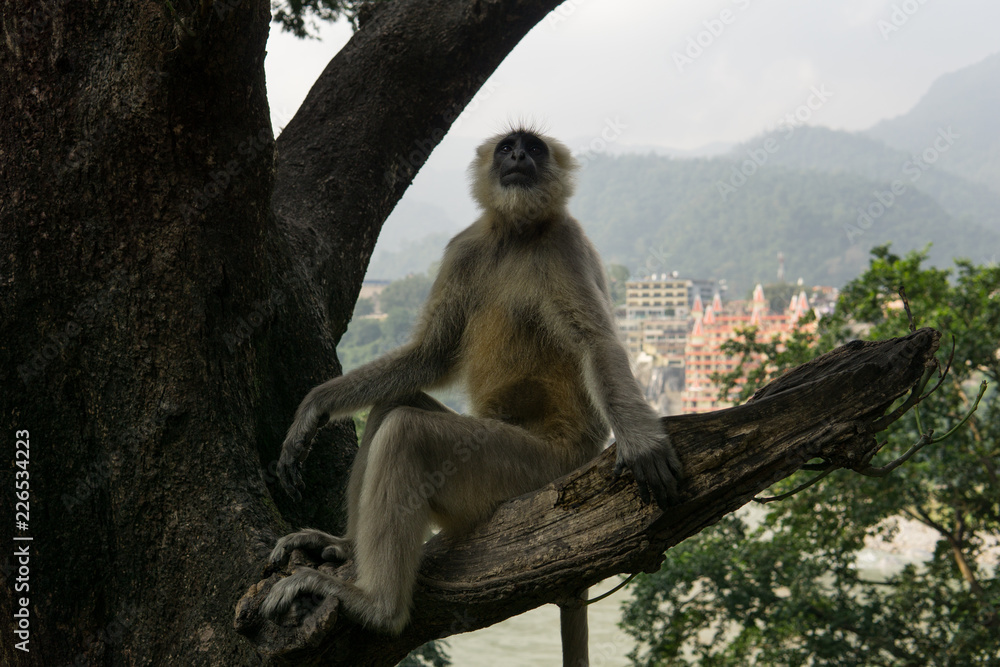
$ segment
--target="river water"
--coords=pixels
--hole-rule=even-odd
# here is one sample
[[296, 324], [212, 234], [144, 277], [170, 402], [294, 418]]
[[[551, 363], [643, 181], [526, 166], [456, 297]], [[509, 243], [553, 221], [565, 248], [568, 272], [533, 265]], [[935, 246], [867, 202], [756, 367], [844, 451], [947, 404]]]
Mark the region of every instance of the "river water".
[[[554, 605], [547, 605], [482, 630], [449, 637], [447, 650], [455, 667], [548, 667], [561, 665], [561, 650], [559, 630], [559, 609]], [[867, 578], [876, 579], [898, 572], [905, 564], [927, 562], [939, 536], [932, 530], [913, 521], [900, 521], [899, 531], [890, 543], [874, 538], [868, 540], [867, 548], [860, 552], [857, 565]], [[632, 664], [625, 656], [635, 648], [635, 642], [618, 627], [622, 603], [630, 594], [627, 588], [589, 607], [590, 655], [592, 667], [625, 667]], [[980, 556], [983, 565], [995, 570], [1000, 559], [1000, 546], [993, 540]], [[614, 577], [591, 589], [588, 596], [593, 598], [611, 589], [623, 579]], [[763, 511], [753, 505], [739, 510], [753, 525]]]
[[[449, 637], [447, 651], [455, 667], [552, 667], [561, 665], [561, 651], [558, 607], [550, 603], [485, 629]], [[591, 667], [624, 667], [632, 664], [625, 656], [634, 648], [634, 640], [618, 628], [622, 602], [629, 594], [626, 589], [589, 606], [590, 658]], [[589, 597], [593, 598], [612, 588], [622, 580], [616, 577], [590, 589]]]

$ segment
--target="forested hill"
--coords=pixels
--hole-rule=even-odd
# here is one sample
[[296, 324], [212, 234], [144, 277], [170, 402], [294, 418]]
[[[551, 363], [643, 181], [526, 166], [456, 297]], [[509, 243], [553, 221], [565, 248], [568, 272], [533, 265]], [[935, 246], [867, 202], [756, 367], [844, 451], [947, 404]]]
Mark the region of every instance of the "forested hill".
[[818, 127], [785, 127], [747, 142], [722, 159], [685, 160], [648, 156], [601, 158], [589, 162], [581, 175], [581, 185], [572, 206], [609, 262], [623, 263], [635, 273], [677, 269], [686, 275], [728, 279], [735, 297], [754, 283], [775, 278], [778, 251], [784, 253], [787, 279], [803, 278], [807, 283], [841, 285], [865, 268], [870, 247], [889, 241], [898, 252], [932, 243], [931, 262], [946, 266], [952, 257], [965, 256], [979, 263], [996, 262], [1000, 250], [1000, 53], [977, 64], [939, 78], [909, 114], [881, 122], [866, 133], [850, 133]]
[[[1000, 197], [989, 189], [941, 170], [927, 169], [914, 181], [903, 169], [908, 156], [863, 136], [814, 128], [799, 128], [744, 180], [740, 170], [746, 166], [747, 150], [759, 150], [765, 140], [763, 136], [724, 158], [680, 159], [648, 155], [601, 156], [591, 159], [580, 173], [578, 190], [570, 205], [607, 263], [625, 264], [633, 276], [677, 270], [687, 277], [726, 278], [732, 296], [740, 297], [756, 283], [775, 280], [779, 251], [785, 256], [786, 280], [839, 286], [858, 275], [867, 265], [869, 248], [890, 241], [897, 252], [933, 245], [930, 260], [938, 266], [950, 265], [952, 257], [965, 256], [979, 263], [994, 261], [1000, 249]], [[392, 278], [425, 270], [440, 258], [447, 236], [440, 233], [399, 252], [383, 254], [372, 266], [379, 277]], [[893, 181], [906, 187], [899, 196], [891, 192]]]
[[[908, 187], [912, 186], [932, 196], [949, 214], [958, 219], [967, 218], [1000, 231], [1000, 186], [996, 191], [984, 184], [967, 179], [946, 169], [944, 164], [965, 137], [958, 136], [949, 147], [947, 140], [949, 127], [957, 134], [956, 126], [943, 126], [938, 130], [930, 131], [923, 138], [924, 148], [913, 152], [892, 148], [868, 135], [843, 132], [820, 127], [802, 127], [785, 136], [778, 132], [768, 136], [774, 139], [777, 150], [768, 156], [771, 164], [824, 171], [854, 173], [879, 182], [900, 181]], [[734, 153], [738, 157], [762, 146], [767, 136], [748, 142]], [[939, 151], [934, 144], [935, 140], [947, 150]]]
[[[753, 139], [723, 157], [691, 159], [649, 155], [591, 156], [586, 160], [571, 208], [590, 234], [606, 262], [626, 265], [633, 275], [676, 270], [689, 277], [726, 278], [732, 296], [742, 296], [757, 282], [776, 278], [778, 252], [785, 256], [785, 279], [840, 286], [867, 267], [868, 250], [875, 245], [891, 241], [896, 253], [934, 243], [929, 260], [939, 266], [950, 265], [952, 257], [967, 257], [978, 263], [997, 262], [1000, 252], [1000, 53], [975, 65], [939, 78], [909, 114], [881, 122], [865, 133], [851, 133], [816, 127], [784, 127]], [[376, 254], [369, 271], [370, 277], [393, 278], [424, 270], [440, 258], [447, 234], [436, 227], [437, 237], [408, 241], [404, 250]], [[431, 230], [417, 215], [405, 215], [405, 227]]]
[[892, 147], [911, 153], [919, 153], [925, 150], [939, 129], [950, 127], [959, 137], [952, 148], [938, 166], [992, 188], [1000, 194], [1000, 133], [997, 126], [1000, 115], [1000, 52], [976, 64], [946, 75], [936, 80], [925, 95], [911, 111], [901, 116], [878, 123], [867, 134]]
[[[931, 262], [948, 265], [952, 256], [964, 256], [983, 262], [983, 252], [1000, 250], [1000, 231], [994, 220], [985, 224], [968, 213], [981, 206], [971, 201], [960, 216], [948, 210], [934, 197], [907, 179], [905, 192], [892, 195], [892, 160], [884, 178], [867, 177], [843, 164], [818, 164], [810, 168], [779, 165], [780, 148], [746, 178], [740, 172], [749, 158], [738, 153], [726, 158], [683, 160], [651, 156], [602, 157], [590, 161], [580, 175], [580, 186], [571, 206], [608, 263], [625, 264], [634, 274], [679, 270], [685, 276], [728, 279], [732, 296], [740, 296], [756, 282], [775, 279], [778, 253], [784, 253], [787, 280], [802, 278], [808, 284], [842, 285], [867, 267], [869, 248], [890, 241], [899, 252], [933, 243]], [[975, 187], [956, 178], [955, 188], [973, 192]], [[941, 185], [942, 199], [947, 199], [952, 191]], [[866, 219], [861, 211], [872, 212]]]

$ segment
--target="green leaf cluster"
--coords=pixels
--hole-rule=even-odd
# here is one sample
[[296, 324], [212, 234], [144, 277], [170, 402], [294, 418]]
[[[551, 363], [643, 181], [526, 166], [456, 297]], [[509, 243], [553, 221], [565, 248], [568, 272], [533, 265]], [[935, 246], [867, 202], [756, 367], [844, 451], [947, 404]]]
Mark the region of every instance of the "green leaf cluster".
[[348, 19], [357, 30], [367, 14], [374, 10], [377, 5], [387, 0], [271, 0], [272, 21], [278, 24], [282, 29], [302, 38], [315, 37], [319, 22], [333, 22], [343, 17]]

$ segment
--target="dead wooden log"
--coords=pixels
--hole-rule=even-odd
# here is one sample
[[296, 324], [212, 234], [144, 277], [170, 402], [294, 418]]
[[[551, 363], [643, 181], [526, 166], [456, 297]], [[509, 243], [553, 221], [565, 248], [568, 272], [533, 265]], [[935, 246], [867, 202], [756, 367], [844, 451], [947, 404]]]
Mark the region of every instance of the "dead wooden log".
[[[790, 371], [761, 390], [747, 404], [716, 412], [663, 419], [689, 475], [681, 493], [681, 504], [667, 512], [641, 502], [629, 475], [613, 479], [614, 446], [585, 466], [535, 492], [509, 501], [471, 535], [455, 544], [436, 538], [428, 542], [416, 590], [411, 623], [399, 638], [375, 634], [339, 616], [337, 599], [316, 599], [301, 623], [277, 624], [260, 618], [256, 609], [280, 574], [274, 574], [254, 585], [238, 603], [235, 625], [265, 655], [280, 663], [347, 665], [393, 665], [412, 649], [429, 640], [485, 627], [548, 602], [572, 598], [575, 592], [619, 573], [658, 570], [665, 549], [695, 534], [817, 457], [851, 469], [866, 465], [878, 448], [872, 427], [894, 401], [916, 385], [932, 362], [941, 334], [931, 329], [922, 329], [904, 337], [875, 342], [855, 341]], [[292, 563], [309, 564], [306, 555], [296, 551]], [[350, 562], [339, 573], [350, 577]]]

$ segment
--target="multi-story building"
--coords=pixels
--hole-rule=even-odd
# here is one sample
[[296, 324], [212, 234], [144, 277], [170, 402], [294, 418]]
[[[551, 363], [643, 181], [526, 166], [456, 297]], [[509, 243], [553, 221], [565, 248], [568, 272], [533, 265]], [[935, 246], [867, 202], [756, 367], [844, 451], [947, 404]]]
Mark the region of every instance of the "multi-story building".
[[[656, 397], [660, 404], [670, 403], [671, 409], [686, 413], [711, 411], [732, 405], [731, 401], [719, 400], [719, 387], [712, 377], [733, 372], [738, 361], [721, 351], [725, 342], [737, 337], [739, 331], [754, 326], [758, 331], [758, 340], [770, 341], [775, 335], [782, 341], [791, 334], [798, 319], [812, 307], [804, 290], [794, 297], [783, 313], [771, 313], [761, 285], [757, 286], [750, 301], [733, 301], [723, 304], [724, 281], [684, 279], [674, 274], [655, 275], [626, 283], [626, 303], [616, 311], [620, 332], [641, 376], [654, 379], [674, 371], [681, 380], [667, 397]], [[838, 292], [833, 288], [813, 288], [812, 293], [819, 313], [830, 307]], [[665, 387], [671, 383], [658, 382]]]
[[620, 330], [629, 352], [635, 359], [644, 353], [651, 357], [655, 366], [682, 366], [687, 334], [691, 327], [690, 312], [691, 280], [679, 278], [675, 275], [659, 274], [647, 278], [626, 283], [625, 319], [619, 321]]
[[658, 274], [646, 279], [626, 282], [626, 311], [628, 319], [682, 319], [687, 317], [689, 312], [689, 295], [692, 281], [662, 274]]

